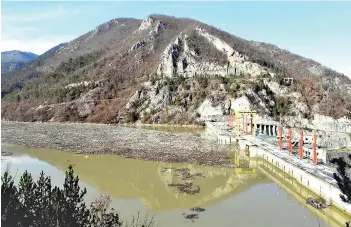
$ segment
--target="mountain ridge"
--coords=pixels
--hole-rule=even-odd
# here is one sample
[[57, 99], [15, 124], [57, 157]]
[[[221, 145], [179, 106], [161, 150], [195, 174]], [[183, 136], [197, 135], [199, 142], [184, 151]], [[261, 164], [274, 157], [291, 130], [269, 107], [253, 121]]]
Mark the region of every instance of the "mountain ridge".
[[[132, 18], [119, 18], [113, 19], [80, 36], [56, 50], [49, 56], [26, 65], [23, 69], [5, 75], [2, 84], [2, 94], [6, 103], [16, 106], [5, 105], [2, 109], [5, 118], [22, 120], [106, 122], [137, 121], [146, 121], [145, 116], [154, 121], [166, 115], [165, 111], [171, 112], [169, 119], [163, 122], [169, 122], [180, 116], [184, 117], [177, 122], [197, 122], [200, 118], [199, 107], [208, 101], [208, 107], [221, 105], [219, 112], [225, 112], [238, 98], [247, 97], [249, 102], [258, 104], [263, 114], [274, 117], [279, 111], [287, 115], [296, 113], [302, 120], [317, 113], [336, 118], [349, 116], [351, 107], [351, 82], [349, 78], [316, 62], [291, 53], [270, 44], [248, 41], [192, 19], [153, 14], [143, 20]], [[294, 86], [284, 86], [284, 77], [294, 77]], [[281, 95], [279, 90], [288, 90], [287, 94]], [[299, 94], [297, 99], [290, 94]], [[297, 105], [302, 110], [293, 110]], [[96, 100], [108, 100], [104, 102]]]
[[24, 51], [16, 50], [10, 50], [12, 51], [7, 51], [1, 52], [1, 71], [2, 73], [13, 70], [18, 69], [23, 67], [23, 65], [37, 58], [39, 56], [38, 55], [33, 53]]

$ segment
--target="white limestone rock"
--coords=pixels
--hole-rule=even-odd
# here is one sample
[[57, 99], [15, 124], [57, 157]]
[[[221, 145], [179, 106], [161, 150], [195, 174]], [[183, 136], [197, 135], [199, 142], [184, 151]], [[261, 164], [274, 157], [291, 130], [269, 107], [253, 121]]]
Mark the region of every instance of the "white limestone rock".
[[263, 74], [267, 74], [268, 72], [265, 68], [256, 63], [250, 62], [248, 57], [240, 54], [239, 52], [235, 51], [232, 47], [222, 40], [210, 34], [204, 29], [197, 27], [196, 30], [197, 31], [199, 35], [203, 36], [205, 38], [211, 43], [220, 51], [226, 54], [231, 67], [228, 71], [229, 74], [235, 74], [237, 75], [241, 73], [247, 73], [255, 77]]
[[334, 119], [331, 117], [315, 114], [313, 119], [312, 122], [314, 129], [318, 130], [331, 131], [336, 132], [351, 133], [351, 120], [348, 119], [344, 117], [339, 119]]
[[234, 49], [228, 45], [228, 44], [216, 37], [208, 33], [206, 30], [199, 27], [196, 27], [196, 31], [201, 35], [204, 37], [211, 43], [219, 50], [225, 53], [228, 57], [232, 55], [234, 53]]
[[231, 109], [235, 111], [247, 110], [251, 110], [251, 103], [247, 97], [246, 96], [242, 96], [234, 100], [231, 100]]
[[164, 51], [161, 57], [161, 62], [157, 70], [157, 74], [160, 75], [162, 74], [171, 78], [175, 71], [173, 64], [173, 60], [178, 58], [179, 52], [178, 50], [179, 46], [179, 38], [175, 38], [177, 39], [172, 43], [169, 44]]
[[90, 100], [94, 100], [98, 99], [99, 91], [100, 93], [100, 88], [98, 87], [86, 93], [81, 95], [81, 96], [75, 103], [77, 106], [78, 113], [80, 117], [86, 117], [92, 113], [92, 110], [95, 104]]
[[65, 88], [70, 88], [77, 87], [83, 85], [83, 86], [87, 86], [92, 82], [85, 81], [81, 81], [83, 82], [76, 83], [72, 83], [65, 86]]
[[140, 31], [145, 30], [151, 27], [154, 21], [154, 18], [152, 17], [147, 17], [147, 18], [143, 20], [138, 30]]
[[223, 111], [221, 105], [216, 106], [214, 107], [209, 99], [206, 98], [198, 108], [197, 111], [200, 115], [202, 117], [199, 117], [203, 119], [205, 118], [212, 115], [222, 115], [223, 113]]
[[274, 94], [279, 95], [284, 95], [288, 93], [288, 89], [285, 87], [280, 86], [277, 82], [272, 81], [268, 82], [264, 81], [264, 82]]

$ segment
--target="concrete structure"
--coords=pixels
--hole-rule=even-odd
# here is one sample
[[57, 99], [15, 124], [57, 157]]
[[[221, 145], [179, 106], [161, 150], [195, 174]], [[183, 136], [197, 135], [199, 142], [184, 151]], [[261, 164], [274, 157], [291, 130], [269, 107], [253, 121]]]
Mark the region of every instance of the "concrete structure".
[[[317, 148], [316, 152], [317, 154], [317, 160], [323, 163], [327, 163], [327, 150], [323, 148]], [[307, 159], [313, 160], [313, 149], [311, 145], [307, 145], [303, 146], [303, 156], [309, 158]]]
[[[315, 165], [311, 163], [310, 159], [313, 159], [313, 150], [311, 145], [304, 145], [304, 155], [309, 158], [305, 159], [300, 159], [298, 155], [296, 157], [293, 153], [289, 153], [285, 150], [280, 150], [278, 147], [278, 143], [275, 145], [268, 143], [256, 136], [250, 135], [241, 135], [235, 138], [233, 130], [228, 128], [226, 121], [224, 122], [205, 122], [209, 129], [213, 131], [213, 135], [218, 137], [217, 138], [218, 143], [226, 144], [238, 142], [240, 150], [248, 149], [248, 153], [249, 157], [259, 157], [269, 162], [276, 167], [288, 174], [302, 185], [322, 198], [331, 203], [341, 210], [351, 215], [351, 204], [344, 203], [340, 198], [340, 191], [333, 177], [333, 173], [337, 170], [325, 165]], [[257, 125], [257, 129], [272, 135], [277, 134], [277, 125], [263, 124], [262, 123]], [[327, 161], [327, 149], [317, 148], [317, 158], [326, 163]], [[283, 131], [287, 134], [288, 130], [283, 128]]]
[[337, 185], [337, 184], [332, 175], [332, 173], [336, 170], [324, 165], [312, 165], [309, 160], [302, 160], [293, 155], [275, 148], [271, 145], [263, 142], [258, 139], [251, 136], [242, 136], [245, 138], [239, 141], [243, 144], [246, 143], [246, 147], [248, 148], [250, 157], [258, 157], [262, 158], [291, 176], [301, 184], [327, 201], [330, 202], [339, 209], [351, 215], [351, 204], [344, 203], [339, 196], [341, 192]]

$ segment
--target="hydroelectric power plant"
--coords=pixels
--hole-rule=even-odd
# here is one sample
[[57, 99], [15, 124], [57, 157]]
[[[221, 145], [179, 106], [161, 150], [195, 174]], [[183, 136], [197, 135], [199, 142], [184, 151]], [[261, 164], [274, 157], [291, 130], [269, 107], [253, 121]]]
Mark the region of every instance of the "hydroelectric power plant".
[[[342, 201], [340, 197], [341, 192], [336, 181], [333, 176], [336, 171], [336, 167], [330, 162], [334, 158], [346, 156], [351, 153], [351, 147], [348, 145], [341, 147], [332, 147], [330, 141], [327, 141], [320, 136], [316, 130], [309, 130], [284, 126], [276, 122], [262, 119], [256, 119], [256, 111], [245, 110], [226, 116], [209, 116], [205, 120], [208, 132], [217, 138], [217, 142], [221, 144], [229, 144], [238, 143], [240, 150], [247, 150], [249, 158], [260, 158], [272, 165], [314, 193], [323, 200], [326, 206], [333, 205], [347, 214], [351, 215], [351, 205]], [[310, 197], [309, 203], [317, 208], [324, 208], [316, 202], [312, 202]], [[350, 176], [349, 171], [346, 175]]]

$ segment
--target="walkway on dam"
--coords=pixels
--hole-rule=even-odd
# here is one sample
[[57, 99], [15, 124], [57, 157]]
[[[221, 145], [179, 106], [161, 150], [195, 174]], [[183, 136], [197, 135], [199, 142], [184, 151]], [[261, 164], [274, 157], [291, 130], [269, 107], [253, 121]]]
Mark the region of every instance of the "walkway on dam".
[[280, 150], [278, 147], [264, 141], [258, 136], [256, 137], [248, 135], [243, 135], [240, 137], [254, 144], [276, 156], [307, 172], [316, 177], [336, 187], [338, 187], [337, 183], [333, 176], [335, 169], [328, 166], [324, 164], [313, 165], [311, 160], [307, 159], [302, 159], [295, 155], [290, 153], [286, 150]]
[[272, 144], [272, 139], [266, 139], [266, 137], [273, 138], [270, 136], [258, 136], [248, 135], [240, 133], [239, 137], [236, 137], [236, 132], [231, 128], [227, 125], [227, 122], [206, 122], [207, 126], [212, 129], [219, 139], [223, 138], [228, 137], [231, 142], [237, 141], [243, 139], [251, 143], [258, 146], [263, 149], [280, 158], [287, 161], [297, 167], [332, 185], [338, 187], [337, 183], [332, 174], [336, 171], [336, 169], [324, 164], [313, 165], [311, 160], [307, 159], [302, 159], [297, 155], [289, 153], [286, 149], [280, 150], [278, 146], [278, 140], [276, 145]]

